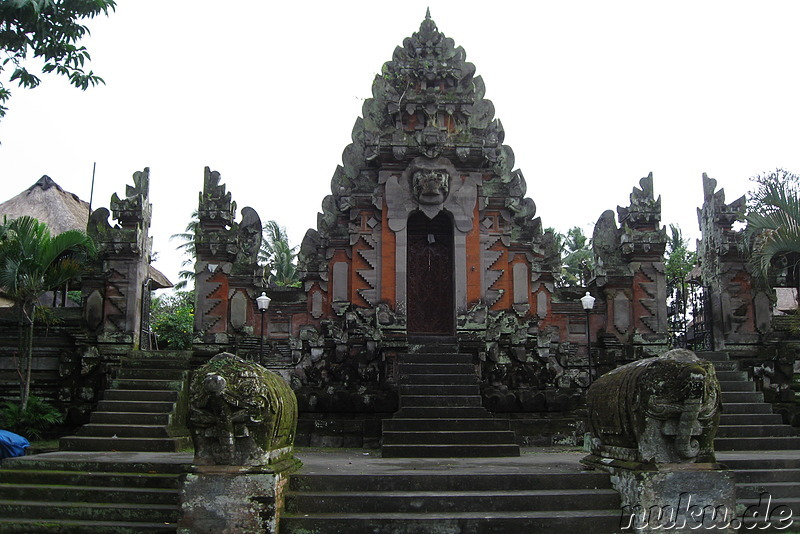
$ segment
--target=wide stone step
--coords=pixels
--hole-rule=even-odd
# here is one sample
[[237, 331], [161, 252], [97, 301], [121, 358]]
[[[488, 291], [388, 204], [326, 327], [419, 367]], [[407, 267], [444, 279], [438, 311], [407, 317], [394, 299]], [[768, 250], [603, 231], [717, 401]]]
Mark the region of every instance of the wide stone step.
[[172, 417], [172, 413], [149, 413], [127, 412], [122, 411], [118, 412], [101, 412], [97, 411], [91, 413], [90, 420], [92, 424], [117, 424], [148, 425], [168, 425]]
[[721, 361], [726, 361], [730, 360], [729, 354], [727, 352], [719, 351], [706, 351], [702, 352], [696, 352], [696, 355], [700, 358], [705, 360], [714, 362]]
[[399, 392], [401, 396], [406, 395], [480, 395], [480, 387], [478, 384], [458, 385], [413, 385], [401, 384], [399, 387]]
[[3, 459], [2, 469], [69, 471], [87, 472], [109, 474], [130, 473], [134, 474], [145, 473], [156, 473], [172, 475], [179, 475], [188, 471], [192, 464], [192, 455], [188, 453], [166, 455], [159, 457], [159, 461], [153, 461], [152, 455], [131, 453], [112, 453], [108, 455], [88, 455], [80, 453], [66, 452]]
[[149, 358], [125, 358], [121, 360], [121, 366], [127, 368], [134, 368], [154, 370], [186, 370], [192, 368], [191, 358], [183, 359]]
[[455, 363], [462, 364], [474, 364], [474, 357], [470, 354], [446, 353], [408, 353], [400, 356], [398, 361], [402, 364], [412, 364], [416, 363], [427, 364], [451, 364]]
[[111, 380], [110, 387], [113, 389], [130, 389], [161, 390], [180, 390], [183, 386], [183, 381], [173, 380], [151, 379], [123, 379], [118, 378]]
[[400, 404], [402, 408], [409, 407], [473, 407], [482, 405], [482, 398], [477, 395], [402, 395], [400, 398]]
[[715, 373], [717, 378], [720, 382], [727, 381], [750, 381], [746, 372], [737, 370], [733, 371], [721, 371], [717, 370]]
[[371, 475], [353, 474], [291, 474], [289, 484], [290, 491], [342, 492], [353, 491], [368, 491], [372, 492], [395, 491], [406, 492], [417, 491], [440, 492], [463, 491], [466, 487], [473, 491], [546, 490], [573, 489], [611, 489], [610, 478], [606, 473], [592, 472], [564, 473], [506, 473], [499, 477], [495, 473], [462, 474], [438, 473], [434, 475], [409, 473]]
[[351, 514], [370, 513], [430, 513], [469, 512], [481, 509], [495, 512], [514, 511], [538, 511], [573, 510], [582, 508], [583, 503], [590, 499], [594, 507], [611, 508], [619, 504], [619, 495], [613, 489], [597, 490], [564, 490], [468, 491], [438, 492], [343, 492], [339, 493], [315, 492], [289, 493], [286, 497], [285, 505], [287, 513], [301, 513], [306, 510], [316, 513], [336, 513], [346, 509]]
[[800, 479], [793, 481], [775, 482], [739, 483], [737, 477], [736, 491], [738, 499], [756, 499], [764, 492], [768, 493], [772, 498], [775, 505], [779, 505], [781, 499], [789, 498], [800, 499]]
[[452, 458], [464, 457], [516, 457], [520, 455], [520, 451], [518, 445], [496, 444], [478, 445], [462, 444], [427, 444], [423, 445], [410, 444], [406, 445], [384, 445], [381, 449], [382, 456], [386, 458]]
[[781, 415], [772, 413], [762, 414], [745, 414], [723, 413], [720, 416], [720, 425], [755, 425], [759, 424], [768, 425], [776, 425], [783, 424], [783, 420]]
[[176, 531], [177, 524], [173, 522], [154, 523], [150, 522], [96, 521], [67, 520], [61, 519], [44, 522], [38, 519], [22, 518], [0, 518], [0, 531], [4, 534], [52, 534], [56, 532], [60, 534], [149, 534], [172, 533]]
[[720, 388], [723, 393], [728, 392], [756, 392], [755, 383], [748, 381], [743, 381], [739, 380], [737, 381], [720, 381]]
[[767, 447], [761, 450], [761, 454], [737, 453], [724, 453], [720, 454], [718, 460], [731, 469], [736, 471], [745, 470], [771, 470], [800, 469], [800, 456], [792, 457], [785, 457], [780, 455], [787, 453], [782, 450], [774, 450]]
[[761, 402], [725, 402], [722, 407], [723, 414], [772, 414], [772, 406], [769, 404]]
[[124, 366], [118, 370], [117, 378], [122, 379], [151, 379], [175, 381], [179, 381], [184, 379], [186, 375], [186, 371], [181, 369], [161, 369], [133, 368]]
[[188, 447], [190, 442], [189, 437], [171, 438], [134, 438], [120, 437], [116, 438], [87, 436], [67, 436], [60, 439], [60, 449], [66, 451], [128, 451], [151, 452], [177, 452]]
[[81, 502], [77, 501], [61, 502], [22, 501], [0, 500], [0, 517], [5, 518], [17, 517], [22, 518], [36, 518], [40, 520], [54, 519], [61, 520], [84, 520], [160, 523], [175, 523], [179, 515], [179, 511], [176, 505], [154, 504], [100, 503]]
[[155, 438], [166, 438], [170, 437], [164, 425], [114, 425], [96, 424], [90, 423], [79, 428], [76, 434], [77, 436], [120, 437]]
[[740, 371], [739, 362], [735, 361], [716, 361], [712, 362], [716, 372], [727, 371]]
[[721, 394], [721, 398], [723, 405], [733, 403], [764, 403], [764, 397], [762, 392], [737, 392], [739, 391], [729, 392], [723, 391]]
[[775, 450], [787, 450], [800, 449], [800, 437], [722, 437], [714, 439], [714, 446], [716, 451], [752, 451]]
[[181, 485], [180, 477], [174, 474], [150, 473], [105, 473], [63, 470], [21, 469], [0, 469], [0, 478], [4, 483], [25, 484], [77, 485], [86, 484], [95, 487], [101, 486], [106, 487], [144, 488], [180, 489]]
[[484, 430], [509, 430], [509, 421], [506, 419], [496, 419], [486, 417], [482, 418], [450, 419], [412, 418], [401, 418], [387, 419], [383, 420], [383, 431], [461, 431]]
[[530, 512], [475, 512], [412, 514], [326, 514], [308, 513], [301, 516], [284, 515], [281, 519], [281, 534], [296, 534], [321, 533], [328, 534], [397, 534], [401, 533], [428, 534], [460, 533], [479, 534], [510, 534], [571, 533], [584, 532], [598, 534], [617, 532], [619, 528], [620, 514], [619, 509], [607, 510], [585, 510]]
[[178, 391], [172, 390], [136, 390], [114, 389], [105, 390], [104, 396], [104, 400], [140, 401], [161, 401], [176, 402], [178, 399]]
[[794, 428], [788, 425], [765, 425], [751, 424], [749, 425], [719, 425], [717, 433], [717, 438], [739, 437], [775, 437], [798, 436]]
[[404, 407], [397, 411], [394, 417], [403, 418], [422, 418], [445, 419], [454, 419], [474, 417], [482, 418], [486, 418], [488, 413], [484, 408], [480, 407]]
[[171, 413], [174, 408], [174, 403], [166, 401], [131, 401], [103, 400], [98, 403], [97, 410], [107, 412], [128, 412], [151, 413]]
[[472, 374], [409, 374], [401, 375], [400, 380], [401, 385], [467, 385], [478, 384], [478, 379], [473, 370]]
[[475, 366], [470, 363], [406, 363], [402, 362], [398, 365], [401, 377], [405, 375], [426, 374], [440, 374], [455, 375], [460, 374], [475, 375]]
[[411, 432], [407, 431], [393, 432], [383, 431], [383, 446], [390, 444], [513, 444], [516, 440], [515, 433], [509, 430], [504, 431], [421, 431]]
[[800, 492], [800, 468], [784, 468], [782, 469], [737, 469], [735, 473], [737, 483], [754, 483], [765, 484], [775, 482], [787, 482], [794, 483]]
[[36, 485], [0, 483], [0, 500], [6, 501], [15, 500], [39, 500], [45, 502], [64, 502], [68, 501], [136, 504], [168, 504], [177, 505], [179, 497], [179, 491], [175, 489], [90, 487], [81, 485]]

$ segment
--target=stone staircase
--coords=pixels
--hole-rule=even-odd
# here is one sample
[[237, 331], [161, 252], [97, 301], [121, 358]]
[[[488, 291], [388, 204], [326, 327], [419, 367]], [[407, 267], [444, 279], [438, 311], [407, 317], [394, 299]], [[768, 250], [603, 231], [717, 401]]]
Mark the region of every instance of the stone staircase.
[[175, 452], [188, 448], [191, 444], [185, 428], [185, 404], [180, 397], [185, 394], [191, 351], [132, 351], [127, 357], [122, 359], [119, 372], [90, 418], [90, 423], [80, 428], [75, 435], [60, 438], [60, 451], [116, 451]]
[[[471, 355], [445, 351], [409, 353], [400, 356], [399, 409], [392, 418], [383, 421], [382, 454], [384, 458], [413, 457], [500, 457], [519, 456], [520, 452], [514, 433], [510, 428], [508, 420], [495, 419], [482, 405], [479, 385]], [[425, 350], [430, 350], [436, 344], [427, 344]]]
[[609, 533], [617, 532], [620, 522], [620, 497], [612, 488], [608, 474], [595, 472], [556, 473], [492, 472], [490, 468], [479, 474], [413, 471], [409, 468], [390, 474], [291, 474], [285, 501], [285, 510], [280, 521], [280, 534], [389, 534], [404, 533], [427, 534], [458, 533], [485, 534], [575, 532]]
[[188, 469], [192, 458], [191, 454], [164, 454], [159, 462], [138, 453], [98, 453], [94, 459], [87, 460], [87, 454], [58, 452], [3, 460], [0, 471], [0, 531], [4, 534], [36, 534], [40, 533], [79, 534], [118, 534], [175, 533], [180, 511], [179, 494], [183, 475]]
[[795, 428], [783, 423], [781, 415], [773, 413], [772, 405], [764, 401], [763, 393], [756, 391], [754, 382], [748, 378], [747, 373], [738, 369], [738, 362], [731, 360], [726, 352], [700, 352], [698, 356], [709, 361], [713, 362], [721, 388], [723, 408], [715, 444], [715, 451], [800, 450], [800, 439]]
[[731, 360], [726, 352], [700, 352], [697, 356], [713, 362], [722, 392], [723, 408], [715, 444], [717, 460], [736, 472], [737, 504], [745, 508], [752, 506], [766, 506], [766, 502], [758, 503], [763, 492], [770, 495], [772, 508], [782, 505], [792, 507], [794, 519], [800, 517], [800, 438], [795, 428], [783, 423], [781, 415], [773, 413], [772, 405], [764, 401], [763, 393], [756, 391], [755, 384], [744, 371], [739, 370], [738, 362]]

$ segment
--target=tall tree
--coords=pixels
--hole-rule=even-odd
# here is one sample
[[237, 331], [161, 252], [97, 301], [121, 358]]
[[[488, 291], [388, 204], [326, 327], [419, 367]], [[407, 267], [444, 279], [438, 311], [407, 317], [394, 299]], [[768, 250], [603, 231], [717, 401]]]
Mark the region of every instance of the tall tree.
[[183, 232], [171, 235], [170, 240], [176, 239], [183, 242], [175, 248], [188, 257], [182, 261], [181, 265], [182, 269], [178, 272], [179, 280], [173, 288], [177, 291], [185, 290], [191, 281], [193, 285], [196, 276], [193, 267], [196, 258], [195, 243], [195, 234], [199, 226], [198, 211], [194, 210], [191, 215], [191, 219], [185, 228]]
[[667, 280], [677, 283], [684, 282], [688, 274], [694, 267], [696, 263], [696, 252], [689, 250], [688, 241], [683, 236], [681, 228], [677, 225], [669, 224], [670, 231], [666, 247], [667, 257], [665, 268]]
[[299, 276], [296, 266], [297, 247], [290, 247], [288, 236], [285, 228], [280, 226], [275, 220], [269, 220], [264, 227], [264, 234], [259, 259], [266, 267], [264, 276], [267, 285], [286, 286], [292, 286], [299, 283]]
[[84, 233], [77, 230], [69, 230], [52, 237], [47, 225], [28, 215], [9, 221], [5, 219], [0, 227], [0, 285], [6, 295], [14, 301], [19, 313], [20, 335], [18, 369], [20, 377], [20, 402], [22, 411], [26, 410], [30, 391], [34, 322], [40, 297], [45, 293], [62, 287], [81, 273], [87, 258], [95, 253], [94, 242]]
[[576, 226], [569, 229], [557, 242], [561, 243], [563, 247], [562, 252], [563, 254], [561, 279], [563, 286], [585, 286], [587, 282], [585, 274], [587, 269], [591, 268], [594, 260], [591, 248], [591, 240], [583, 232], [582, 228]]
[[[105, 81], [84, 67], [90, 56], [86, 48], [76, 44], [90, 31], [81, 21], [93, 18], [101, 13], [106, 15], [116, 7], [116, 0], [1, 0], [0, 5], [0, 49], [4, 52], [0, 67], [0, 75], [9, 70], [13, 69], [6, 83], [16, 82], [22, 88], [36, 88], [42, 81], [25, 66], [29, 58], [40, 58], [42, 72], [59, 74], [67, 77], [72, 85], [82, 90]], [[0, 119], [5, 115], [7, 109], [3, 104], [12, 96], [10, 91], [0, 79]]]

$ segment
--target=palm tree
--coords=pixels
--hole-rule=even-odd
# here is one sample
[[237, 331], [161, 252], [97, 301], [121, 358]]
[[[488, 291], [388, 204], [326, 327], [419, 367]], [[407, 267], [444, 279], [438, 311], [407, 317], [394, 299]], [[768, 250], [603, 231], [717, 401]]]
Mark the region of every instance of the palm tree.
[[199, 227], [199, 219], [198, 212], [196, 209], [192, 212], [190, 221], [185, 228], [184, 232], [171, 235], [170, 240], [177, 239], [183, 242], [175, 248], [189, 257], [181, 263], [182, 270], [178, 274], [180, 280], [175, 284], [174, 288], [176, 291], [183, 290], [188, 286], [189, 282], [193, 284], [196, 277], [194, 270], [185, 267], [193, 266], [196, 257], [195, 244], [195, 236], [196, 232]]
[[21, 380], [20, 389], [20, 404], [23, 411], [27, 408], [30, 391], [34, 324], [39, 298], [46, 292], [62, 287], [81, 273], [87, 258], [95, 253], [94, 243], [83, 231], [69, 230], [52, 237], [47, 225], [32, 217], [24, 216], [10, 221], [4, 218], [0, 231], [0, 285], [7, 296], [14, 301], [19, 310], [20, 334], [19, 350], [20, 358], [18, 368]]
[[589, 237], [584, 234], [582, 229], [576, 226], [568, 230], [567, 234], [563, 238], [563, 244], [565, 255], [563, 259], [562, 276], [564, 285], [569, 286], [585, 286], [587, 282], [585, 278], [585, 270], [593, 265], [593, 253], [591, 249], [591, 241]]
[[750, 260], [755, 272], [765, 281], [769, 280], [770, 271], [777, 261], [786, 261], [789, 269], [790, 277], [794, 280], [796, 288], [800, 294], [800, 203], [796, 189], [792, 188], [792, 183], [775, 181], [763, 184], [754, 195], [754, 206], [759, 207], [750, 211], [746, 216], [748, 242], [751, 254]]
[[299, 276], [296, 265], [297, 247], [290, 247], [287, 231], [274, 220], [269, 220], [263, 230], [264, 236], [259, 254], [259, 262], [266, 266], [264, 278], [267, 285], [288, 286], [293, 286], [299, 283]]

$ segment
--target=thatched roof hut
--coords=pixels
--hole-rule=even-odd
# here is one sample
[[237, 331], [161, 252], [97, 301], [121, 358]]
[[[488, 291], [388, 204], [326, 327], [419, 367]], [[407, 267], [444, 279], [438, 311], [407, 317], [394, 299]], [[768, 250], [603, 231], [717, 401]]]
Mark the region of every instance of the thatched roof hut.
[[[47, 224], [52, 234], [58, 234], [71, 229], [86, 231], [89, 214], [89, 204], [82, 200], [78, 196], [63, 189], [49, 176], [44, 175], [33, 185], [14, 197], [0, 204], [0, 221], [4, 215], [11, 219], [26, 215], [31, 216]], [[149, 269], [149, 275], [152, 280], [151, 289], [158, 289], [174, 287], [167, 277], [151, 265]]]
[[89, 205], [75, 194], [65, 191], [48, 176], [44, 175], [33, 185], [14, 197], [0, 204], [0, 217], [5, 215], [10, 219], [26, 215], [31, 216], [47, 224], [53, 234], [58, 234], [70, 229], [79, 229], [85, 231], [89, 214]]

